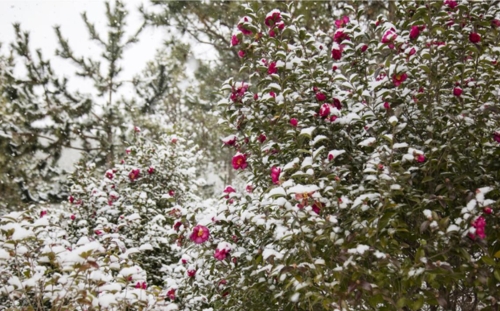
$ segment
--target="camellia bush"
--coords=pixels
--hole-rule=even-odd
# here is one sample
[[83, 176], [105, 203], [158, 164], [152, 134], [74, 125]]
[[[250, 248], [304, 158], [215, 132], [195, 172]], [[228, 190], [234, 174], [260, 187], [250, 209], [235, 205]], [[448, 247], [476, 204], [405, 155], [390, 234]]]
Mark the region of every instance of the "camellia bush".
[[226, 188], [227, 196], [219, 206], [215, 222], [194, 230], [194, 248], [203, 248], [211, 275], [223, 280], [224, 291], [217, 291], [218, 287], [202, 288], [218, 310], [498, 310], [500, 293], [500, 201], [500, 110], [499, 43], [500, 7], [486, 2], [446, 1], [397, 2], [397, 24], [388, 23], [382, 16], [372, 21], [364, 19], [363, 11], [354, 11], [332, 23], [332, 31], [311, 33], [301, 27], [301, 16], [279, 11], [255, 12], [249, 8], [237, 25], [231, 40], [242, 60], [241, 75], [227, 80], [223, 87], [228, 97], [220, 102], [227, 124], [235, 133], [224, 140], [225, 145], [235, 148], [231, 166], [249, 181], [246, 189]]

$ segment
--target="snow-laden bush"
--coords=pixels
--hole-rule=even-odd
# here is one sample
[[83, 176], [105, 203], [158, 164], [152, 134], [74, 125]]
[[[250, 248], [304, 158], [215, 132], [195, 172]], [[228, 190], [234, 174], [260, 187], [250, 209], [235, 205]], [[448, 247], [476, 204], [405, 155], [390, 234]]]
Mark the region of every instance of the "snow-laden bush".
[[2, 309], [19, 310], [149, 310], [155, 308], [160, 290], [155, 287], [138, 287], [137, 284], [146, 284], [146, 273], [133, 258], [135, 253], [120, 247], [116, 241], [120, 239], [119, 234], [109, 234], [99, 240], [83, 235], [74, 245], [66, 239], [68, 232], [63, 228], [71, 215], [55, 209], [38, 210], [39, 215], [32, 210], [25, 212], [14, 212], [3, 216], [0, 220], [0, 259], [1, 279], [0, 296]]
[[232, 164], [253, 186], [253, 195], [240, 188], [229, 196], [238, 196], [220, 205], [216, 221], [207, 226], [211, 238], [195, 248], [204, 249], [212, 277], [224, 278], [225, 290], [217, 294], [212, 287], [207, 290], [216, 309], [233, 310], [409, 310], [456, 310], [497, 309], [500, 295], [499, 192], [500, 170], [500, 103], [499, 47], [500, 8], [485, 2], [430, 1], [397, 2], [397, 23], [391, 24], [381, 17], [376, 21], [364, 21], [360, 11], [339, 19], [329, 33], [310, 33], [300, 26], [301, 17], [275, 10], [266, 14], [249, 9], [238, 25], [231, 41], [242, 59], [241, 78], [229, 78], [222, 88], [230, 95], [221, 103], [227, 123], [235, 132], [224, 143], [235, 148]]

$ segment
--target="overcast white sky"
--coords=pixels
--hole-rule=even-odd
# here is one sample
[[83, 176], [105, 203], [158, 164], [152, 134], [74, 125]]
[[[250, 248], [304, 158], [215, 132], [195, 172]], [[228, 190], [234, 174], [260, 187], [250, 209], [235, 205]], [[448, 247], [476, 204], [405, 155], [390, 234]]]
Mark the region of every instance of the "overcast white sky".
[[[30, 32], [31, 46], [33, 51], [37, 48], [41, 48], [45, 57], [51, 59], [56, 72], [70, 77], [76, 69], [69, 62], [55, 57], [54, 52], [58, 46], [53, 26], [60, 25], [64, 37], [68, 39], [71, 47], [79, 55], [98, 55], [101, 51], [97, 46], [89, 40], [89, 36], [80, 13], [86, 10], [89, 20], [95, 23], [97, 30], [101, 29], [104, 34], [106, 33], [106, 22], [104, 12], [104, 0], [0, 0], [0, 41], [2, 45], [2, 52], [6, 52], [8, 43], [12, 42], [14, 38], [13, 23], [17, 22], [21, 23], [22, 29]], [[152, 59], [165, 38], [165, 30], [147, 27], [140, 37], [140, 42], [130, 47], [125, 53], [125, 61], [124, 70], [121, 78], [128, 81], [133, 75], [141, 71], [147, 61]], [[128, 26], [126, 30], [131, 33], [140, 27], [142, 20], [137, 8], [143, 3], [149, 8], [149, 0], [125, 0], [126, 6], [130, 13], [127, 19]], [[81, 91], [85, 91], [90, 85], [80, 80], [79, 87]], [[74, 82], [71, 87], [75, 87]]]

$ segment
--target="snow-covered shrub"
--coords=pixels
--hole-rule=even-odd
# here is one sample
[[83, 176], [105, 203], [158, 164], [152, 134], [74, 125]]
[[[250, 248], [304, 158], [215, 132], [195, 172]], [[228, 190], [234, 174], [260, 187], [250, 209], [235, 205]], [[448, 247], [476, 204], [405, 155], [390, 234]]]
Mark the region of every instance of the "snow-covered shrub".
[[147, 142], [138, 137], [136, 143], [124, 150], [125, 156], [119, 165], [106, 171], [103, 177], [95, 177], [93, 164], [81, 165], [75, 172], [67, 209], [72, 211], [72, 222], [69, 227], [69, 239], [73, 242], [79, 239], [80, 235], [89, 235], [99, 240], [109, 234], [118, 233], [123, 237], [123, 246], [138, 252], [137, 259], [148, 273], [148, 281], [152, 284], [163, 286], [164, 279], [169, 277], [168, 271], [164, 271], [169, 264], [180, 262], [182, 248], [185, 243], [185, 233], [190, 224], [189, 211], [200, 207], [201, 201], [197, 195], [197, 182], [194, 164], [200, 160], [201, 154], [187, 141], [179, 137], [166, 137], [159, 143]]
[[99, 240], [84, 235], [75, 243], [71, 243], [66, 239], [68, 232], [63, 228], [70, 218], [68, 214], [55, 209], [33, 210], [26, 212], [14, 212], [3, 216], [0, 220], [0, 265], [2, 286], [0, 288], [0, 303], [3, 309], [21, 310], [150, 310], [159, 307], [157, 300], [160, 290], [156, 287], [146, 287], [147, 274], [133, 259], [134, 252], [121, 247], [117, 242], [119, 234], [108, 234]]
[[500, 295], [500, 248], [499, 241], [500, 121], [498, 48], [500, 8], [485, 2], [448, 1], [429, 1], [397, 2], [397, 24], [390, 24], [381, 16], [375, 21], [363, 21], [361, 11], [341, 18], [329, 32], [310, 33], [301, 26], [301, 17], [275, 10], [266, 15], [249, 9], [237, 26], [232, 41], [242, 59], [241, 78], [229, 78], [223, 87], [229, 94], [221, 103], [227, 123], [235, 132], [225, 143], [236, 148], [232, 164], [250, 182], [252, 195], [239, 188], [220, 206], [215, 221], [207, 226], [211, 236], [209, 241], [191, 247], [205, 250], [206, 260], [212, 263], [207, 269], [216, 278], [223, 278], [225, 289], [218, 294], [213, 287], [206, 289], [216, 309], [233, 310], [378, 310], [497, 309]]

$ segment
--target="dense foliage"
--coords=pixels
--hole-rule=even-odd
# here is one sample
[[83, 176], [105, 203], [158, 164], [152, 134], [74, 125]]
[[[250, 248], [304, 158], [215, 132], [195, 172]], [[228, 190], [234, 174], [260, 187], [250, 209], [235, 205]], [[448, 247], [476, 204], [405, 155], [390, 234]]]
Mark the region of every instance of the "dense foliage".
[[[73, 176], [68, 202], [55, 209], [37, 205], [25, 212], [7, 214], [0, 220], [0, 264], [6, 286], [0, 292], [5, 308], [25, 309], [208, 310], [498, 310], [500, 301], [500, 163], [500, 77], [499, 73], [500, 7], [497, 3], [440, 1], [391, 2], [388, 13], [374, 18], [371, 6], [342, 4], [342, 14], [325, 25], [326, 15], [316, 25], [303, 11], [303, 3], [291, 3], [278, 9], [249, 4], [232, 25], [209, 31], [216, 18], [202, 18], [204, 6], [166, 4], [165, 16], [145, 16], [159, 26], [164, 17], [175, 26], [182, 25], [195, 36], [198, 23], [170, 15], [177, 12], [201, 19], [211, 35], [223, 34], [215, 44], [228, 43], [225, 53], [232, 54], [240, 61], [230, 63], [239, 71], [224, 81], [218, 96], [222, 131], [229, 132], [220, 145], [233, 156], [227, 162], [242, 182], [231, 184], [209, 201], [200, 198], [199, 163], [207, 156], [199, 150], [199, 136], [157, 135], [155, 139], [136, 126], [107, 164], [81, 160]], [[162, 85], [161, 79], [150, 84], [135, 80], [140, 96]], [[145, 104], [142, 111], [162, 111], [161, 100], [153, 105]], [[159, 61], [146, 75], [164, 67]], [[203, 99], [203, 84], [197, 90]]]

